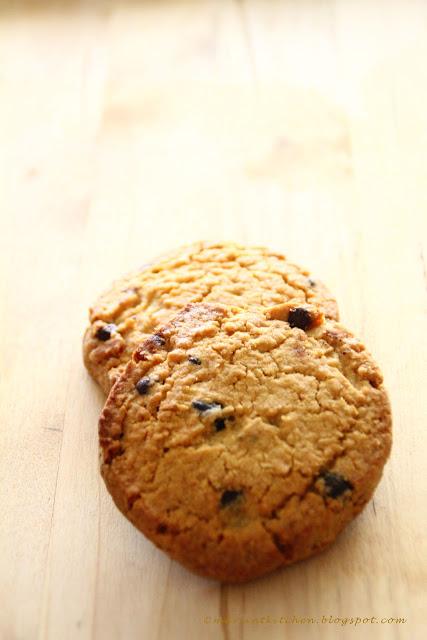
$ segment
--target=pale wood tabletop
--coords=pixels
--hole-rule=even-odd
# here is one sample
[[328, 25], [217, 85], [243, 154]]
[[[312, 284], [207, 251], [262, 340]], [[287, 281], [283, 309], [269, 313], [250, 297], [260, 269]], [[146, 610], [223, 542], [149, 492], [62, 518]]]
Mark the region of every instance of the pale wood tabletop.
[[[1, 375], [1, 579], [0, 636], [2, 640], [114, 640], [334, 638], [414, 639], [427, 637], [425, 611], [427, 502], [425, 491], [426, 374], [427, 70], [427, 3], [423, 0], [238, 0], [69, 1], [44, 3], [34, 1], [0, 3]], [[343, 322], [361, 336], [382, 366], [394, 411], [394, 448], [374, 500], [330, 549], [317, 557], [244, 586], [224, 586], [192, 575], [148, 543], [115, 508], [98, 474], [97, 420], [104, 398], [81, 364], [81, 339], [89, 305], [110, 280], [169, 249], [198, 239], [231, 240], [275, 247], [323, 278], [337, 295]], [[355, 626], [328, 618], [378, 618]]]

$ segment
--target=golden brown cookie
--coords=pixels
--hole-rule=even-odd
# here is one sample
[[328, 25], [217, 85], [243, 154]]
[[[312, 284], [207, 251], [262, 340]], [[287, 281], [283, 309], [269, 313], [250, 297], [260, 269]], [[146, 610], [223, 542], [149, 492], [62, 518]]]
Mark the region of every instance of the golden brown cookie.
[[216, 244], [198, 243], [180, 250], [154, 262], [118, 281], [102, 295], [90, 311], [90, 324], [84, 336], [83, 351], [85, 364], [92, 376], [107, 393], [131, 357], [134, 350], [148, 335], [167, 322], [188, 303], [206, 301], [239, 306], [243, 308], [259, 308], [289, 301], [310, 302], [322, 309], [327, 317], [338, 319], [338, 311], [336, 301], [321, 282], [312, 278], [307, 271], [288, 262], [283, 255], [272, 252], [264, 248], [249, 248], [234, 244]]
[[364, 507], [378, 483], [391, 446], [391, 421], [389, 404], [378, 367], [361, 342], [339, 324], [309, 306], [279, 305], [261, 314], [213, 304], [202, 303], [189, 306], [139, 348], [113, 388], [101, 416], [99, 426], [103, 478], [119, 509], [157, 546], [195, 572], [225, 581], [245, 581], [309, 556], [325, 548]]

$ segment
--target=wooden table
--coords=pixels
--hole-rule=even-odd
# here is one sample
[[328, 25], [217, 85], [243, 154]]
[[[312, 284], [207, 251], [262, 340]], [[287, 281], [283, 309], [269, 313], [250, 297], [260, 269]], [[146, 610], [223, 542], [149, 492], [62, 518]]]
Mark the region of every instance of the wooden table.
[[[137, 0], [33, 2], [1, 2], [0, 14], [1, 364], [1, 625], [1, 640], [114, 640], [334, 638], [416, 639], [427, 637], [425, 618], [426, 495], [425, 490], [426, 375], [427, 67], [427, 3], [423, 0]], [[193, 576], [148, 543], [113, 506], [98, 473], [97, 420], [104, 398], [82, 367], [80, 342], [89, 303], [114, 277], [173, 247], [202, 238], [271, 245], [314, 271], [336, 292], [344, 322], [365, 340], [383, 367], [394, 410], [394, 449], [374, 501], [327, 553], [244, 586], [225, 586]], [[406, 622], [346, 624], [329, 622], [329, 618], [406, 618]]]

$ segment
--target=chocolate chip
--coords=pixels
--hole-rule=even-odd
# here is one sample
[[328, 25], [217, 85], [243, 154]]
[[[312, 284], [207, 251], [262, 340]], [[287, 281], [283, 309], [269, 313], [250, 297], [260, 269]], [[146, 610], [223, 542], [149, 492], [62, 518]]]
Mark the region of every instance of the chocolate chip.
[[220, 505], [221, 507], [225, 507], [231, 504], [237, 500], [242, 494], [242, 492], [241, 491], [231, 490], [227, 490], [223, 492], [223, 493], [220, 500]]
[[115, 324], [111, 323], [112, 324], [107, 324], [97, 330], [96, 335], [95, 333], [96, 338], [102, 341], [107, 341], [111, 336], [117, 329], [117, 327]]
[[299, 328], [305, 330], [310, 328], [312, 323], [312, 319], [311, 315], [309, 311], [303, 307], [297, 307], [290, 310], [288, 317], [288, 322], [291, 328]]
[[144, 349], [150, 353], [154, 353], [156, 351], [166, 343], [165, 338], [158, 334], [154, 334], [148, 338], [142, 345], [142, 349]]
[[346, 491], [353, 489], [353, 485], [342, 476], [332, 472], [326, 471], [321, 474], [325, 484], [325, 491], [328, 496], [333, 498], [337, 498]]
[[218, 403], [212, 402], [213, 403], [208, 403], [200, 400], [196, 400], [192, 402], [192, 407], [196, 409], [201, 412], [205, 412], [209, 410], [222, 408], [222, 405]]
[[157, 528], [157, 533], [162, 534], [166, 533], [167, 531], [167, 525], [160, 523]]
[[147, 376], [142, 378], [136, 383], [135, 387], [138, 392], [140, 395], [144, 395], [148, 393], [149, 387], [150, 387], [152, 383], [151, 379]]
[[202, 363], [200, 359], [198, 357], [190, 355], [188, 358], [189, 362], [192, 364], [197, 365], [201, 365]]
[[223, 418], [217, 418], [214, 422], [215, 430], [218, 432], [223, 430], [226, 428], [225, 419]]
[[316, 281], [310, 278], [309, 277], [308, 282], [311, 287], [315, 287], [316, 285]]

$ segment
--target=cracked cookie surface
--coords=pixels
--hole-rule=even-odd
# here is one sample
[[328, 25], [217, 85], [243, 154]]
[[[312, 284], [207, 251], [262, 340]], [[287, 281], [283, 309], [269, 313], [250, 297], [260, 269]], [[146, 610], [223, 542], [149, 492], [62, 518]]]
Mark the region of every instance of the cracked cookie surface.
[[321, 309], [327, 317], [338, 319], [338, 311], [336, 301], [324, 285], [310, 276], [308, 272], [287, 261], [283, 255], [258, 247], [245, 247], [235, 244], [216, 244], [198, 243], [181, 249], [154, 262], [114, 283], [110, 289], [102, 295], [90, 311], [90, 324], [84, 336], [83, 353], [85, 364], [91, 375], [107, 393], [130, 359], [135, 348], [151, 333], [174, 317], [186, 304], [205, 301], [234, 305], [244, 308], [257, 308], [291, 301], [312, 303]]
[[[117, 506], [149, 539], [175, 559], [197, 573], [226, 581], [245, 581], [314, 554], [329, 545], [341, 530], [363, 509], [379, 481], [391, 444], [391, 421], [389, 405], [379, 369], [360, 341], [336, 322], [308, 312], [317, 320], [307, 324], [307, 315], [281, 305], [262, 314], [207, 303], [191, 304], [137, 349], [109, 396], [99, 423], [102, 475]], [[302, 316], [306, 329], [291, 325], [287, 320]]]

